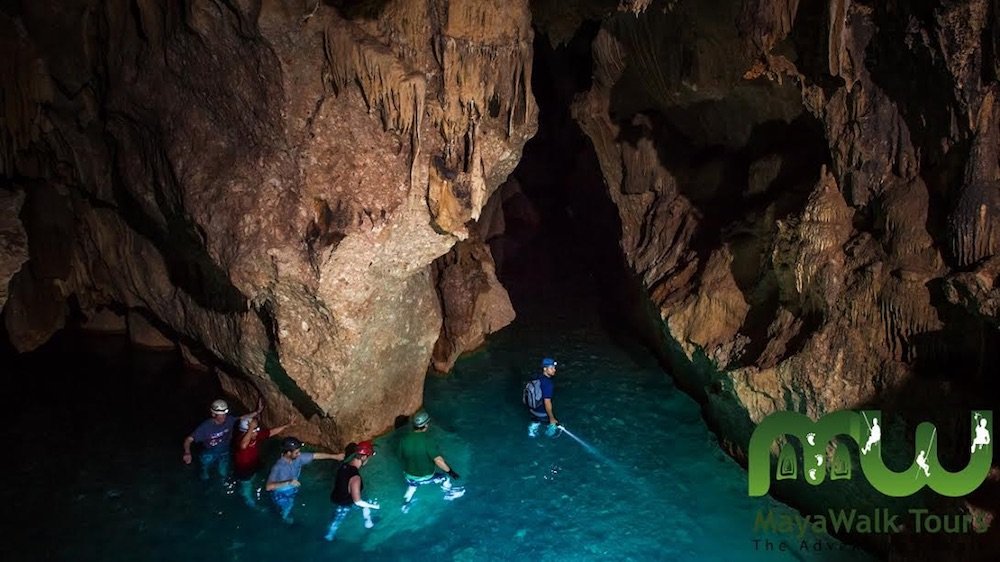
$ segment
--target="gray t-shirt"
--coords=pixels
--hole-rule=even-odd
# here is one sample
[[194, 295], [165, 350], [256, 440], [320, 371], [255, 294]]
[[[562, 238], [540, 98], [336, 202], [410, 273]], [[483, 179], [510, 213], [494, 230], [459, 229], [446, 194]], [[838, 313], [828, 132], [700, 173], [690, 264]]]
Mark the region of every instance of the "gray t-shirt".
[[279, 458], [271, 470], [267, 482], [269, 483], [286, 481], [299, 479], [301, 472], [302, 466], [313, 461], [314, 453], [301, 453], [297, 459], [290, 460], [283, 457]]
[[232, 436], [232, 431], [239, 418], [227, 415], [224, 422], [221, 424], [216, 423], [213, 419], [208, 419], [201, 423], [191, 435], [195, 442], [203, 444], [205, 451], [228, 451]]

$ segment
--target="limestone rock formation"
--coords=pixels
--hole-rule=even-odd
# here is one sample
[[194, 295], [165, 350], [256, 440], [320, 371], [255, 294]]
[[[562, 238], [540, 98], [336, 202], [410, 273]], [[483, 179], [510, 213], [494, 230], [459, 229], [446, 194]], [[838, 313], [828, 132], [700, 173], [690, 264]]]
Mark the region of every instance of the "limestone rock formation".
[[[574, 106], [574, 116], [592, 140], [622, 222], [622, 246], [631, 265], [641, 275], [673, 338], [690, 358], [702, 352], [728, 377], [752, 376], [813, 350], [812, 363], [826, 372], [835, 353], [851, 391], [839, 398], [766, 392], [776, 403], [749, 405], [748, 416], [754, 421], [777, 409], [804, 409], [816, 414], [875, 397], [869, 383], [890, 373], [910, 373], [915, 363], [936, 353], [922, 346], [923, 337], [965, 325], [954, 309], [945, 310], [935, 286], [946, 280], [948, 299], [995, 324], [990, 298], [998, 216], [997, 119], [993, 114], [995, 82], [984, 81], [980, 39], [987, 25], [985, 1], [938, 8], [931, 17], [902, 7], [872, 7], [852, 2], [831, 2], [828, 10], [789, 1], [725, 2], [726, 18], [694, 3], [669, 4], [654, 12], [607, 15], [593, 43], [594, 86]], [[912, 62], [900, 72], [935, 71], [956, 86], [926, 101], [902, 96], [902, 78], [865, 57], [865, 49], [882, 53], [910, 48], [928, 68]], [[827, 333], [856, 338], [861, 346], [814, 346]], [[885, 24], [889, 19], [907, 21], [905, 28]], [[741, 209], [725, 203], [733, 198], [745, 201]]]
[[574, 117], [592, 141], [622, 225], [622, 248], [663, 319], [667, 344], [677, 350], [677, 376], [705, 404], [706, 416], [731, 452], [740, 458], [756, 422], [776, 410], [795, 410], [815, 417], [835, 409], [874, 405], [915, 424], [937, 409], [995, 406], [995, 384], [989, 375], [1000, 363], [996, 287], [1000, 190], [996, 47], [1000, 33], [990, 2], [888, 2], [749, 0], [741, 2], [660, 2], [638, 14], [618, 12], [605, 15], [592, 45], [594, 84], [574, 105]]
[[81, 328], [86, 331], [110, 334], [124, 334], [128, 332], [128, 324], [125, 316], [107, 308], [102, 308], [92, 312], [81, 324]]
[[8, 288], [10, 280], [21, 268], [24, 262], [28, 261], [27, 237], [18, 215], [23, 203], [23, 193], [0, 190], [0, 309], [6, 303], [8, 296]]
[[447, 255], [435, 262], [435, 272], [444, 318], [439, 339], [435, 345], [432, 360], [432, 367], [439, 372], [448, 372], [461, 352], [477, 348], [485, 342], [485, 336], [500, 329], [514, 320], [515, 313], [509, 297], [496, 276], [495, 266], [488, 246], [476, 239], [470, 239], [458, 243]]
[[[11, 281], [4, 313], [7, 330], [19, 350], [36, 348], [64, 323], [69, 300], [86, 316], [106, 305], [146, 311], [181, 341], [197, 342], [216, 359], [225, 386], [250, 406], [263, 394], [276, 421], [308, 419], [301, 436], [332, 446], [377, 433], [420, 406], [423, 377], [442, 327], [442, 312], [431, 263], [466, 237], [490, 195], [517, 164], [523, 144], [534, 133], [537, 113], [530, 90], [532, 30], [527, 2], [409, 0], [369, 3], [296, 1], [147, 3], [80, 1], [15, 3], [0, 10], [6, 54], [0, 70], [5, 90], [0, 150], [0, 175], [24, 179], [25, 209], [21, 212], [31, 258]], [[488, 310], [504, 298], [495, 281], [481, 306]]]
[[135, 310], [130, 310], [127, 316], [127, 327], [129, 339], [132, 344], [143, 348], [160, 351], [167, 351], [176, 349], [177, 344], [168, 337], [148, 320], [141, 311]]

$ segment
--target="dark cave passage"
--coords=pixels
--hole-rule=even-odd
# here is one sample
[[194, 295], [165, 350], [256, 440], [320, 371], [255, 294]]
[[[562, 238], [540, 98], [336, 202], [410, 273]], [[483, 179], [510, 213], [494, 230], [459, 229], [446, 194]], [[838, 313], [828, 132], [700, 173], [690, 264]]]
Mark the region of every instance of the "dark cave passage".
[[590, 44], [596, 31], [595, 26], [586, 26], [569, 44], [553, 48], [544, 33], [536, 33], [534, 46], [535, 58], [532, 89], [539, 107], [539, 131], [525, 146], [521, 160], [509, 179], [513, 189], [501, 187], [496, 196], [504, 197], [503, 205], [508, 226], [503, 236], [489, 241], [497, 260], [501, 281], [522, 297], [530, 295], [531, 286], [545, 283], [562, 282], [611, 268], [621, 269], [621, 254], [618, 244], [621, 228], [616, 209], [608, 195], [593, 146], [570, 115], [570, 105], [574, 96], [590, 87], [591, 65]]
[[504, 233], [487, 241], [497, 264], [498, 277], [510, 296], [516, 312], [531, 317], [539, 312], [571, 315], [581, 307], [595, 309], [607, 332], [623, 341], [638, 341], [655, 353], [657, 324], [644, 315], [645, 295], [627, 264], [620, 245], [621, 225], [617, 207], [612, 202], [592, 143], [571, 115], [570, 107], [575, 97], [591, 87], [592, 61], [591, 44], [597, 31], [597, 24], [588, 21], [567, 44], [553, 47], [547, 34], [536, 32], [533, 92], [539, 107], [539, 132], [526, 144], [519, 165], [494, 196], [502, 198], [506, 227]]

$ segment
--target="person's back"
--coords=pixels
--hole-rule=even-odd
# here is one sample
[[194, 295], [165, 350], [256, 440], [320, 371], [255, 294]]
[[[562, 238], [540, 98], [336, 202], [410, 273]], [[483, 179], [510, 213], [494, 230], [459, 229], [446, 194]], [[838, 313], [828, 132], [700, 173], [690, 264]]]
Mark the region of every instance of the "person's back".
[[378, 504], [365, 501], [361, 496], [364, 486], [360, 473], [360, 468], [365, 465], [375, 453], [373, 444], [369, 441], [363, 441], [352, 447], [348, 446], [351, 451], [345, 462], [338, 467], [330, 497], [331, 501], [335, 506], [333, 517], [324, 540], [333, 541], [341, 524], [352, 510], [361, 508], [365, 528], [371, 528], [375, 525], [371, 515], [371, 509], [379, 509]]
[[[351, 494], [350, 487], [350, 480], [355, 476], [360, 477], [360, 473], [359, 468], [350, 463], [343, 463], [339, 467], [335, 476], [334, 486], [331, 492], [330, 498], [332, 503], [339, 506], [348, 506], [352, 505], [354, 501]], [[364, 488], [363, 479], [361, 481], [361, 491]]]
[[426, 431], [410, 431], [400, 442], [400, 455], [402, 460], [404, 473], [414, 477], [422, 477], [434, 474], [436, 470], [434, 459], [441, 455], [436, 443], [430, 439]]
[[529, 408], [531, 419], [528, 429], [528, 435], [533, 438], [537, 436], [540, 426], [547, 422], [546, 436], [553, 437], [557, 434], [558, 421], [553, 412], [554, 380], [552, 380], [556, 373], [557, 362], [551, 358], [544, 358], [541, 363], [543, 372], [537, 377], [542, 401], [533, 408]]
[[403, 437], [400, 443], [399, 451], [403, 466], [404, 476], [407, 486], [401, 509], [405, 514], [408, 510], [414, 494], [419, 486], [431, 484], [439, 484], [444, 492], [446, 500], [453, 500], [465, 494], [464, 488], [452, 485], [451, 479], [458, 479], [459, 476], [444, 459], [436, 442], [427, 432], [431, 417], [423, 410], [415, 413], [412, 419], [413, 430]]

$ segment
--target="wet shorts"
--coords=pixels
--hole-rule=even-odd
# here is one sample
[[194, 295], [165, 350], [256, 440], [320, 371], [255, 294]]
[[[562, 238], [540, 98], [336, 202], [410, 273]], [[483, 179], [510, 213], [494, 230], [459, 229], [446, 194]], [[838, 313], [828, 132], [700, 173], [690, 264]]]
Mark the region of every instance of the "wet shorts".
[[404, 477], [408, 486], [414, 486], [416, 487], [431, 484], [442, 484], [449, 479], [445, 473], [437, 472], [432, 475], [420, 477], [416, 477], [409, 474], [404, 474]]

